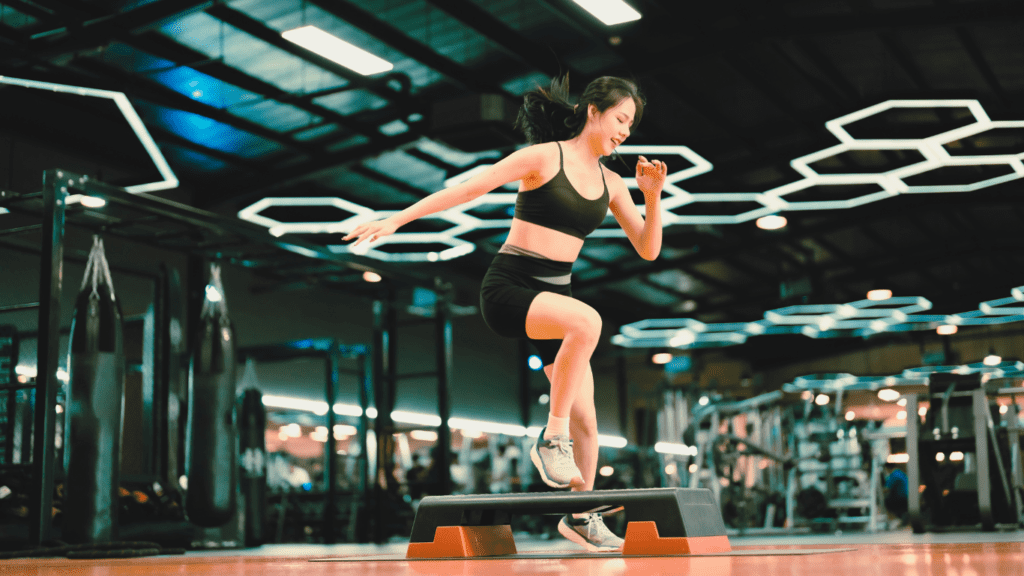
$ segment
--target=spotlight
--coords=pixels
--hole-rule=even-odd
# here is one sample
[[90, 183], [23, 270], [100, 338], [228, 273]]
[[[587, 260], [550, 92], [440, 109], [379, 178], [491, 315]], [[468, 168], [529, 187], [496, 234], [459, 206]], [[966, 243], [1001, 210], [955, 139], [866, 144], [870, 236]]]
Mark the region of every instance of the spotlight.
[[539, 404], [544, 405], [548, 404], [550, 400], [550, 396], [547, 394], [543, 394], [538, 398]]
[[946, 325], [941, 325], [936, 328], [936, 333], [940, 335], [949, 335], [956, 334], [959, 328], [955, 325], [944, 324]]
[[381, 281], [382, 277], [378, 274], [374, 272], [370, 271], [365, 271], [362, 276], [365, 281], [371, 283], [376, 283]]
[[902, 395], [898, 391], [891, 388], [885, 388], [880, 390], [877, 395], [880, 400], [887, 402], [891, 402], [898, 399]]
[[852, 411], [847, 411], [845, 415], [845, 419], [846, 421], [850, 421], [854, 420], [856, 416], [855, 414], [856, 413], [851, 410]]
[[690, 464], [688, 468], [689, 473], [693, 474], [697, 472], [698, 468], [697, 464]]
[[528, 359], [528, 365], [531, 370], [540, 370], [544, 367], [541, 358], [537, 355], [531, 355]]
[[672, 360], [673, 356], [671, 353], [665, 352], [661, 352], [653, 355], [651, 359], [652, 363], [658, 365], [662, 365], [666, 364]]
[[945, 459], [945, 454], [941, 452], [937, 452], [935, 458], [936, 462], [943, 462]]
[[819, 394], [815, 399], [815, 404], [819, 406], [827, 406], [830, 400], [828, 395], [823, 394]]
[[222, 296], [220, 292], [212, 285], [207, 285], [205, 290], [206, 294], [206, 298], [212, 303], [216, 303], [222, 301]]
[[897, 419], [900, 420], [906, 420], [907, 416], [907, 411], [903, 410], [897, 413]]
[[677, 472], [677, 468], [675, 464], [667, 464], [664, 470], [666, 475], [669, 476], [675, 475]]
[[413, 430], [409, 432], [409, 437], [414, 440], [429, 442], [436, 442], [438, 438], [438, 434], [434, 431], [424, 430]]
[[605, 465], [607, 466], [600, 467], [599, 474], [604, 477], [608, 477], [614, 474], [614, 467]]
[[953, 462], [961, 461], [965, 458], [963, 452], [955, 451], [950, 453], [949, 460]]
[[995, 354], [994, 350], [990, 350], [989, 354], [983, 359], [983, 364], [987, 366], [995, 366], [1002, 362], [1002, 359], [999, 355]]
[[785, 217], [775, 214], [771, 215], [765, 216], [757, 219], [756, 224], [758, 228], [766, 230], [774, 230], [784, 228], [787, 224], [787, 220]]
[[900, 398], [897, 402], [898, 405], [902, 407], [905, 407], [907, 404], [907, 399], [905, 398]]
[[902, 463], [909, 463], [909, 455], [905, 453], [898, 453], [896, 454], [890, 454], [887, 458], [887, 463], [897, 464]]
[[875, 289], [867, 292], [867, 299], [874, 301], [891, 299], [892, 295], [892, 291], [887, 289]]
[[705, 406], [709, 403], [710, 399], [706, 396], [701, 396], [698, 401], [699, 405], [704, 406]]
[[107, 203], [106, 199], [88, 196], [81, 196], [80, 203], [84, 206], [90, 208], [100, 208], [104, 207]]

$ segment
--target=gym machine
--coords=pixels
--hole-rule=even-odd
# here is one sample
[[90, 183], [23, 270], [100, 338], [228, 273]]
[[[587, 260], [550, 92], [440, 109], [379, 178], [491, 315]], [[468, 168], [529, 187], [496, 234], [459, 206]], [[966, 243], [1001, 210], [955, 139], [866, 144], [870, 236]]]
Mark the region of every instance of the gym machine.
[[[996, 374], [977, 371], [932, 372], [926, 394], [905, 394], [907, 402], [908, 512], [913, 530], [918, 533], [955, 526], [981, 525], [984, 531], [1003, 526], [1020, 527], [1024, 522], [1024, 475], [1021, 464], [1022, 430], [1018, 399], [1024, 396], [1024, 388], [1009, 385], [1018, 383], [1022, 374]], [[999, 398], [1010, 399], [1009, 403], [999, 403]], [[928, 409], [920, 406], [925, 402], [929, 403]]]

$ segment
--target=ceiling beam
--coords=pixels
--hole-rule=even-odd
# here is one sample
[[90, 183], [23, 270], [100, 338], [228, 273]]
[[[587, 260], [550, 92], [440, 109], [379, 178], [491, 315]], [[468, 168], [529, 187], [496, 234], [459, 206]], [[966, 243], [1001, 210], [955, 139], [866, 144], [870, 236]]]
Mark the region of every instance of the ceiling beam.
[[139, 33], [159, 26], [166, 22], [209, 7], [214, 4], [212, 0], [156, 0], [128, 10], [124, 12], [88, 17], [74, 22], [60, 12], [57, 13], [60, 24], [48, 31], [35, 34], [29, 48], [39, 56], [48, 59], [58, 56], [96, 47], [107, 46], [113, 39]]
[[[917, 7], [887, 11], [883, 14], [871, 12], [790, 18], [781, 16], [773, 21], [728, 19], [724, 25], [705, 26], [702, 34], [675, 35], [676, 41], [666, 43], [649, 52], [632, 67], [638, 74], [658, 70], [667, 62], [679, 62], [691, 59], [705, 59], [709, 56], [747, 51], [767, 39], [800, 39], [835, 36], [851, 32], [873, 32], [880, 33], [911, 29], [928, 29], [971, 24], [1019, 22], [1024, 18], [1024, 3], [1014, 0], [995, 0], [935, 6], [924, 9]], [[674, 5], [678, 16], [690, 18], [690, 5], [676, 2], [667, 4]]]
[[346, 80], [359, 88], [370, 92], [395, 104], [408, 114], [428, 112], [425, 102], [405, 92], [393, 89], [386, 83], [367, 78], [322, 56], [284, 39], [280, 33], [248, 15], [225, 4], [218, 3], [206, 10], [206, 13], [268, 44], [311, 63]]
[[[371, 123], [361, 118], [362, 114], [344, 115], [324, 106], [318, 105], [310, 100], [318, 95], [296, 95], [283, 90], [276, 86], [226, 64], [221, 58], [211, 59], [204, 54], [182, 45], [162, 35], [154, 33], [145, 33], [125, 40], [131, 45], [154, 56], [167, 60], [179, 66], [193, 68], [216, 79], [281, 103], [291, 105], [348, 129], [371, 138], [382, 138], [375, 123]], [[354, 88], [346, 86], [345, 90]]]
[[307, 0], [322, 10], [356, 27], [409, 57], [457, 82], [465, 88], [477, 92], [502, 94], [512, 96], [500, 86], [483, 80], [480, 72], [471, 69], [437, 52], [430, 46], [410, 37], [407, 33], [384, 21], [355, 4], [346, 0]]

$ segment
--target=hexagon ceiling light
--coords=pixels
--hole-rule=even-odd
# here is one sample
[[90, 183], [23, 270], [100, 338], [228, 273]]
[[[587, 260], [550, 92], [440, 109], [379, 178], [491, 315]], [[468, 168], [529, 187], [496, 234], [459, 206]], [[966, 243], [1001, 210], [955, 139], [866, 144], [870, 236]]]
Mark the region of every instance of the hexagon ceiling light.
[[[778, 212], [796, 210], [834, 210], [851, 208], [905, 193], [968, 192], [1024, 177], [1024, 151], [1016, 154], [950, 154], [944, 145], [995, 129], [1024, 128], [1024, 121], [992, 121], [977, 100], [889, 100], [827, 122], [825, 127], [839, 140], [839, 144], [792, 160], [791, 165], [802, 179], [762, 192], [714, 193], [691, 193], [678, 186], [681, 182], [712, 170], [712, 164], [686, 146], [623, 145], [618, 148], [619, 153], [665, 157], [680, 156], [689, 163], [687, 167], [670, 173], [664, 186], [662, 225], [691, 224], [737, 224]], [[431, 233], [397, 233], [372, 243], [363, 243], [353, 251], [346, 245], [329, 246], [337, 253], [354, 252], [385, 261], [442, 261], [468, 254], [475, 246], [458, 235], [478, 229], [508, 227], [510, 219], [480, 219], [467, 212], [488, 204], [514, 206], [516, 193], [492, 192], [468, 203], [431, 216], [454, 224], [448, 230]], [[975, 120], [967, 125], [923, 138], [909, 139], [857, 139], [846, 130], [848, 125], [895, 108], [966, 108]], [[291, 232], [316, 233], [346, 233], [362, 222], [389, 216], [394, 211], [376, 211], [346, 202], [352, 217], [334, 222], [280, 222], [261, 215], [261, 211], [273, 206], [317, 206], [337, 199], [311, 198], [266, 198], [238, 212], [240, 218], [266, 225], [279, 234]], [[884, 172], [847, 174], [820, 174], [811, 165], [815, 162], [854, 150], [912, 150], [921, 153], [922, 161]], [[907, 178], [945, 167], [1005, 164], [1011, 169], [1010, 173], [969, 184], [914, 186], [906, 183]], [[879, 189], [860, 196], [841, 200], [787, 201], [785, 196], [821, 185], [873, 185]], [[676, 214], [673, 209], [701, 204], [753, 203], [761, 206], [736, 214]], [[444, 244], [450, 247], [439, 252], [387, 252], [379, 249], [388, 244]], [[465, 180], [487, 166], [481, 165], [447, 179], [446, 186]], [[605, 227], [593, 232], [592, 237], [623, 237], [623, 231], [616, 227]], [[624, 178], [627, 188], [637, 189], [636, 178]], [[669, 166], [678, 164], [669, 159]]]
[[[0, 76], [0, 84], [92, 97], [109, 99], [114, 101], [163, 178], [161, 181], [124, 187], [129, 193], [140, 193], [171, 189], [179, 185], [178, 179], [166, 161], [135, 110], [124, 93], [36, 81]], [[72, 204], [80, 201], [82, 195], [70, 195], [67, 200], [67, 204]], [[4, 209], [0, 208], [0, 214], [8, 212]]]
[[918, 314], [932, 308], [932, 303], [923, 297], [895, 297], [883, 300], [862, 300], [846, 304], [794, 305], [765, 312], [763, 320], [745, 323], [704, 323], [688, 318], [649, 319], [621, 326], [620, 333], [611, 338], [613, 344], [629, 348], [698, 348], [721, 347], [744, 343], [751, 336], [782, 334], [802, 334], [812, 338], [865, 337], [880, 333], [935, 329], [938, 325], [970, 326], [1003, 324], [1024, 320], [1024, 286], [1012, 289], [1010, 297], [982, 302], [977, 309], [957, 314]]

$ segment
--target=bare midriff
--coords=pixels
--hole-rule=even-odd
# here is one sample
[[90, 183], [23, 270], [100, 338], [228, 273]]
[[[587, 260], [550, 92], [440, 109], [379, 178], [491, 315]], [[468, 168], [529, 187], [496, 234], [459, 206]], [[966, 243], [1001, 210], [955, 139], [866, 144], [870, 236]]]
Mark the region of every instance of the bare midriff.
[[584, 240], [546, 227], [513, 218], [506, 244], [539, 254], [551, 260], [566, 262], [574, 262], [583, 246]]

